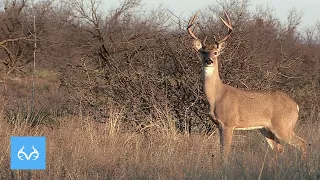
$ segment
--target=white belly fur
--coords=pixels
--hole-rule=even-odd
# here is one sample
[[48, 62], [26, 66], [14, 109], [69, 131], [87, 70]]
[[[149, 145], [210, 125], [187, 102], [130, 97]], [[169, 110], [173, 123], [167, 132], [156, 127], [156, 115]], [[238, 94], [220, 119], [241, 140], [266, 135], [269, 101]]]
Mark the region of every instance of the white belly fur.
[[237, 128], [235, 126], [234, 130], [252, 130], [265, 128], [262, 126], [257, 126], [255, 127], [251, 127]]

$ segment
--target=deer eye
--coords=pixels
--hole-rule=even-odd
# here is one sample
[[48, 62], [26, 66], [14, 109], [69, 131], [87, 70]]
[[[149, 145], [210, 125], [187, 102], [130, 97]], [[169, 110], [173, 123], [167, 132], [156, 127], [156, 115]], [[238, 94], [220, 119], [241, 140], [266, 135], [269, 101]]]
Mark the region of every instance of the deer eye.
[[214, 55], [218, 55], [218, 52], [214, 52]]

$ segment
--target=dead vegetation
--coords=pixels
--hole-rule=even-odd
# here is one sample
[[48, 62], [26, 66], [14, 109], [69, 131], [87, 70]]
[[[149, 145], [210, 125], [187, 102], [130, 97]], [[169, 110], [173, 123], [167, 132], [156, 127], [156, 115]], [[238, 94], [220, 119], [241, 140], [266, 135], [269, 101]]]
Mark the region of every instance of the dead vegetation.
[[[217, 166], [218, 157], [218, 143], [214, 127], [208, 115], [208, 109], [201, 85], [201, 63], [192, 49], [186, 29], [186, 22], [183, 18], [178, 19], [165, 9], [143, 11], [140, 0], [124, 0], [117, 8], [105, 10], [99, 2], [94, 0], [47, 1], [5, 0], [0, 11], [0, 90], [2, 103], [0, 125], [1, 144], [5, 144], [6, 150], [0, 154], [2, 178], [23, 179], [30, 177], [61, 179], [154, 178], [164, 179], [181, 178], [199, 179], [228, 177], [232, 178], [257, 179], [260, 175], [264, 179], [315, 179], [319, 174], [319, 158], [317, 154], [319, 141], [320, 99], [320, 78], [319, 23], [303, 31], [297, 32], [301, 16], [293, 10], [289, 14], [288, 22], [282, 23], [267, 9], [262, 8], [249, 12], [249, 1], [221, 1], [200, 12], [201, 30], [197, 36], [202, 37], [222, 37], [226, 30], [217, 15], [221, 15], [227, 9], [235, 29], [221, 58], [220, 74], [224, 82], [235, 87], [254, 90], [282, 90], [289, 94], [300, 106], [300, 118], [298, 126], [298, 134], [305, 138], [311, 145], [309, 149], [311, 154], [306, 162], [301, 162], [296, 151], [287, 146], [285, 154], [278, 163], [274, 162], [272, 151], [266, 152], [267, 144], [263, 143], [262, 137], [256, 137], [250, 133], [239, 134], [234, 141], [229, 173], [220, 172]], [[9, 171], [9, 135], [46, 135], [48, 139], [48, 163], [46, 172]], [[42, 112], [37, 119], [41, 119], [48, 113], [50, 120], [38, 121], [32, 129], [28, 124], [18, 123], [8, 123], [8, 112], [15, 114], [21, 113], [21, 105], [30, 106], [31, 101], [36, 102], [33, 110]], [[31, 100], [33, 56], [34, 49], [36, 53], [35, 98]], [[33, 39], [37, 34], [37, 47], [35, 50]], [[34, 14], [36, 29], [34, 33]], [[48, 125], [42, 122], [53, 122]]]
[[[108, 120], [105, 124], [98, 123], [89, 118], [72, 117], [59, 119], [59, 125], [54, 128], [49, 128], [43, 125], [32, 128], [27, 123], [16, 126], [9, 125], [1, 119], [1, 144], [5, 145], [0, 154], [1, 169], [0, 174], [1, 179], [219, 179], [223, 178], [232, 179], [283, 179], [316, 179], [320, 174], [319, 163], [320, 157], [318, 153], [319, 145], [319, 136], [313, 136], [319, 133], [319, 124], [305, 124], [298, 129], [298, 134], [302, 134], [311, 144], [306, 161], [301, 161], [299, 151], [289, 145], [285, 147], [284, 155], [276, 161], [272, 151], [264, 140], [262, 136], [256, 136], [257, 131], [239, 134], [236, 132], [227, 168], [223, 171], [219, 164], [220, 160], [218, 134], [214, 131], [212, 135], [179, 133], [173, 124], [168, 124], [167, 119], [152, 122], [140, 132], [129, 132], [123, 129], [122, 119], [123, 112], [114, 109]], [[17, 136], [24, 135], [41, 135], [47, 137], [47, 165], [45, 171], [9, 171], [10, 158], [9, 137], [13, 135]]]

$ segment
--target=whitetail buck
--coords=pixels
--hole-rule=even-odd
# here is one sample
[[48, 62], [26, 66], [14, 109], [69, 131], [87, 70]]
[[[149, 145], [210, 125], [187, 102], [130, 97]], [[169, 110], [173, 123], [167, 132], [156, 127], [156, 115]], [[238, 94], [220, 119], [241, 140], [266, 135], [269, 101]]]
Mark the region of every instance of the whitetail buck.
[[214, 44], [206, 45], [206, 38], [202, 42], [194, 33], [196, 26], [195, 21], [198, 14], [194, 15], [190, 20], [187, 29], [190, 36], [194, 39], [193, 42], [194, 49], [199, 53], [202, 60], [204, 79], [204, 90], [210, 106], [210, 114], [215, 122], [218, 126], [220, 134], [220, 144], [223, 155], [223, 159], [227, 158], [229, 153], [233, 134], [233, 130], [249, 130], [258, 129], [266, 139], [271, 148], [280, 153], [284, 150], [280, 143], [279, 138], [300, 149], [302, 153], [302, 157], [306, 157], [306, 142], [295, 134], [294, 129], [298, 118], [299, 106], [288, 95], [283, 92], [278, 91], [258, 92], [249, 91], [235, 88], [222, 82], [219, 75], [218, 58], [225, 45], [225, 41], [229, 38], [233, 29], [227, 13], [225, 13], [227, 21], [220, 17], [222, 21], [228, 28], [228, 34], [218, 42], [215, 38]]

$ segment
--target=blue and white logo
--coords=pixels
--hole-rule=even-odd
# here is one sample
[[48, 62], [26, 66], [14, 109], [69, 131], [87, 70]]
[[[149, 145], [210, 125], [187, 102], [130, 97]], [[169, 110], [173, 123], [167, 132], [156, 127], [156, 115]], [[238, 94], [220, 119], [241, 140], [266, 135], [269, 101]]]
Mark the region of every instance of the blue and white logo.
[[10, 140], [11, 146], [11, 155], [10, 153], [11, 159], [11, 169], [16, 169], [16, 170], [20, 169], [27, 170], [44, 170], [46, 167], [46, 138], [42, 136], [11, 136]]
[[33, 145], [32, 144], [32, 149], [35, 150], [28, 155], [23, 151], [25, 147], [24, 145], [21, 149], [20, 149], [18, 153], [18, 158], [21, 160], [26, 160], [24, 159], [29, 160], [30, 160], [33, 155], [33, 159], [31, 160], [37, 160], [39, 156], [39, 154], [37, 150], [35, 149]]

